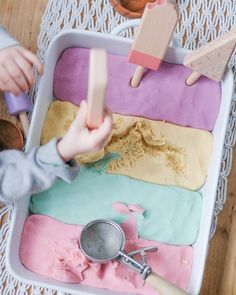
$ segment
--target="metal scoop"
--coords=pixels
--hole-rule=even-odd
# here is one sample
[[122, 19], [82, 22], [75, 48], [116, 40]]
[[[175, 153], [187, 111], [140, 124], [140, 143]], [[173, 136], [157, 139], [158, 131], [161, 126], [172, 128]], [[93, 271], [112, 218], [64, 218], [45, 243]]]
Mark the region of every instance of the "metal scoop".
[[121, 226], [110, 220], [96, 220], [87, 224], [82, 230], [80, 238], [80, 247], [85, 256], [92, 261], [100, 263], [107, 263], [114, 260], [119, 260], [121, 262], [137, 271], [142, 277], [148, 283], [161, 295], [187, 295], [185, 291], [170, 283], [152, 271], [150, 266], [146, 264], [144, 256], [143, 261], [139, 262], [133, 258], [136, 254], [141, 254], [147, 252], [152, 251], [157, 251], [157, 247], [143, 248], [128, 254], [124, 251], [125, 243], [125, 236]]

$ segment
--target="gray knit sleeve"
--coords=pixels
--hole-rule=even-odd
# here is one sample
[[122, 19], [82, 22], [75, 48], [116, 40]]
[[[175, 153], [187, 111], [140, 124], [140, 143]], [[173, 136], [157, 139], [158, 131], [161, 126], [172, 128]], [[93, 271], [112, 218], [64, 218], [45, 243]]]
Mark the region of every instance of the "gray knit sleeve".
[[19, 42], [14, 39], [5, 29], [4, 27], [0, 25], [0, 50], [11, 46], [18, 45], [19, 45]]
[[61, 179], [67, 182], [73, 181], [78, 174], [79, 168], [74, 160], [66, 164], [61, 158], [57, 150], [57, 140], [55, 139], [47, 144], [38, 148], [34, 148], [31, 152], [27, 153], [19, 152], [21, 151], [12, 150], [0, 152], [0, 200], [5, 202], [10, 201], [14, 201], [31, 194], [45, 190], [51, 187], [57, 179]]

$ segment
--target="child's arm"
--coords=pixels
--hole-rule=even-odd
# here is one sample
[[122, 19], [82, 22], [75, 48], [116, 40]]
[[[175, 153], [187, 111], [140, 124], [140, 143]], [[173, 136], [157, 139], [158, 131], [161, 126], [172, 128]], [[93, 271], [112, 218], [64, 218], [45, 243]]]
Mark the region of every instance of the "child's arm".
[[112, 130], [112, 117], [110, 112], [106, 111], [104, 119], [102, 123], [98, 129], [94, 129], [90, 130], [87, 126], [87, 122], [88, 106], [86, 101], [82, 101], [80, 105], [80, 109], [77, 116], [72, 124], [70, 128], [63, 138], [58, 144], [58, 150], [65, 162], [66, 162], [75, 157], [76, 155], [85, 153], [98, 151], [102, 149], [106, 143], [107, 139], [110, 134]]
[[0, 200], [5, 202], [8, 201], [14, 201], [32, 193], [48, 189], [54, 183], [57, 178], [60, 178], [68, 182], [72, 181], [76, 176], [78, 172], [78, 167], [73, 161], [69, 165], [64, 163], [57, 150], [57, 140], [55, 139], [40, 148], [34, 148], [29, 154], [14, 150], [8, 150], [0, 153]]
[[5, 29], [4, 27], [0, 25], [0, 41], [1, 39], [0, 45], [0, 49], [2, 49], [13, 46], [18, 45], [19, 45], [19, 42], [12, 37]]
[[37, 56], [28, 50], [22, 47], [14, 38], [10, 36], [4, 28], [0, 25], [0, 90], [6, 92], [11, 92], [15, 94], [15, 95], [19, 95], [21, 91], [28, 92], [31, 87], [34, 83], [35, 79], [33, 71], [33, 65], [35, 66], [39, 74], [42, 74], [43, 70], [43, 67]]
[[102, 148], [105, 144], [108, 137], [112, 130], [112, 116], [108, 113], [106, 114], [103, 122], [97, 130], [89, 130], [86, 125], [87, 107], [86, 103], [82, 102], [77, 116], [65, 136], [59, 141], [55, 139], [41, 147], [33, 149], [30, 153], [23, 153], [19, 151], [4, 151], [0, 153], [0, 200], [5, 201], [14, 201], [33, 193], [45, 190], [52, 186], [55, 181], [59, 178], [65, 181], [70, 182], [77, 176], [79, 169], [76, 163], [71, 159], [78, 154], [96, 151]]

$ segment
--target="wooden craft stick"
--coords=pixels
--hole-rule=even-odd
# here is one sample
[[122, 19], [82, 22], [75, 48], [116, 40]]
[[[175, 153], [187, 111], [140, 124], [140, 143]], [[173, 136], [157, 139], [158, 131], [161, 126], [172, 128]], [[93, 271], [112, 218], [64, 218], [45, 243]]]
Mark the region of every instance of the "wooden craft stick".
[[143, 14], [142, 20], [128, 58], [130, 62], [139, 65], [131, 80], [131, 86], [136, 88], [139, 84], [141, 79], [145, 68], [153, 70], [157, 70], [159, 68], [162, 61], [165, 56], [170, 41], [178, 20], [178, 15], [177, 4], [169, 0], [158, 0], [154, 3], [148, 3]]
[[222, 78], [226, 69], [227, 65], [234, 50], [236, 43], [236, 28], [232, 28], [229, 32], [222, 36], [210, 42], [204, 46], [187, 55], [184, 60], [184, 65], [194, 71], [186, 80], [186, 84], [190, 86], [192, 85], [203, 75], [211, 79], [219, 82]]
[[133, 76], [132, 77], [131, 82], [131, 86], [134, 87], [138, 87], [139, 84], [145, 71], [145, 68], [141, 66], [137, 66], [136, 70], [135, 71]]
[[188, 86], [192, 86], [202, 75], [200, 74], [196, 71], [192, 72], [192, 74], [186, 79], [186, 83]]
[[23, 112], [19, 113], [19, 116], [22, 127], [24, 134], [25, 138], [29, 137], [28, 136], [29, 130], [29, 122], [28, 117], [26, 112]]
[[87, 99], [88, 103], [88, 107], [87, 124], [89, 128], [93, 129], [99, 127], [102, 122], [104, 114], [105, 98], [106, 91], [108, 80], [107, 52], [103, 49], [91, 49], [90, 53], [89, 70], [88, 93]]

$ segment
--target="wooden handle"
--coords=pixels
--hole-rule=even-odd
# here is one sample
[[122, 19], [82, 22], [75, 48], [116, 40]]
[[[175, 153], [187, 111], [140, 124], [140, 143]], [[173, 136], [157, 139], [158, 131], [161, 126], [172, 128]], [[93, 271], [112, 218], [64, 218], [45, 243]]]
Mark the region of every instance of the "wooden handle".
[[26, 112], [23, 112], [19, 114], [19, 116], [22, 126], [25, 138], [27, 138], [29, 129], [29, 122], [28, 117]]
[[236, 242], [236, 205], [234, 205], [232, 221], [231, 229], [229, 237], [225, 261], [224, 268], [223, 276], [221, 284], [221, 290], [220, 294], [223, 295], [232, 295], [236, 294]]
[[145, 70], [145, 68], [141, 66], [137, 66], [137, 67], [131, 80], [131, 86], [135, 88], [139, 86], [141, 80], [144, 72]]
[[186, 80], [186, 84], [189, 86], [192, 86], [202, 75], [195, 71], [193, 72], [192, 73]]
[[161, 277], [155, 273], [153, 272], [151, 272], [146, 279], [146, 282], [152, 286], [160, 295], [187, 295], [188, 293], [171, 283]]
[[89, 68], [88, 94], [87, 101], [88, 101], [88, 105], [87, 124], [90, 129], [98, 128], [102, 122], [104, 114], [105, 102], [105, 98], [106, 90], [108, 82], [108, 71], [107, 52], [103, 49], [91, 49], [90, 53]]

